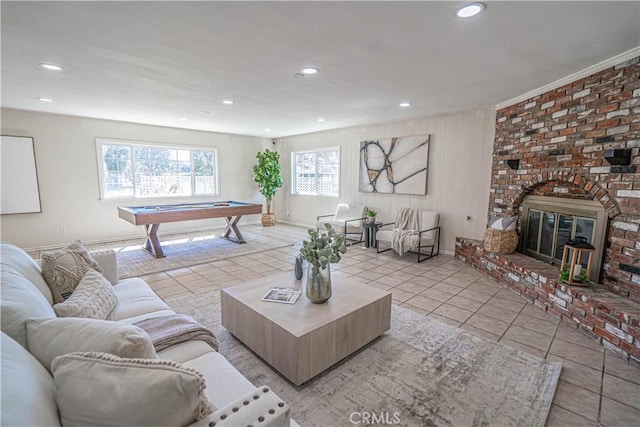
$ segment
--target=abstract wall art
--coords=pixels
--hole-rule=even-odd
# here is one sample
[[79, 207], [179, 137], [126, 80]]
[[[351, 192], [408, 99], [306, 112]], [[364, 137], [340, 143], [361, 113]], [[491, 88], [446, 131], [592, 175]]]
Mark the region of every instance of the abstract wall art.
[[422, 135], [362, 141], [360, 147], [359, 192], [384, 193], [398, 194], [425, 195], [427, 188], [428, 151], [430, 135]]

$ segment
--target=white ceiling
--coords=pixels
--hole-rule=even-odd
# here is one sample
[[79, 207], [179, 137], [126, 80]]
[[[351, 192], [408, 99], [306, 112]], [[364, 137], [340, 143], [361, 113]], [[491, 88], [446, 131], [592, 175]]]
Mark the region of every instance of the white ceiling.
[[[329, 129], [415, 117], [496, 104], [552, 82], [640, 45], [640, 2], [488, 2], [485, 13], [465, 21], [453, 16], [461, 2], [1, 2], [2, 107], [6, 107], [272, 138]], [[298, 80], [291, 75], [307, 64], [317, 66], [321, 73]], [[53, 62], [64, 66], [63, 72], [49, 72], [38, 67], [39, 62]], [[53, 97], [51, 105], [37, 101], [38, 97]], [[232, 107], [220, 104], [223, 98], [237, 101]], [[400, 109], [398, 103], [408, 99], [414, 105]]]

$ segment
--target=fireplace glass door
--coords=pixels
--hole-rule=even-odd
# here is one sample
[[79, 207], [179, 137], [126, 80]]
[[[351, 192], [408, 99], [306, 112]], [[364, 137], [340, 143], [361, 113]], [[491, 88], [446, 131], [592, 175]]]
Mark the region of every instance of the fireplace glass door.
[[[528, 196], [524, 201], [521, 222], [522, 237], [520, 251], [525, 254], [551, 263], [559, 265], [562, 259], [564, 246], [568, 241], [577, 237], [583, 237], [596, 248], [591, 274], [592, 280], [597, 280], [600, 272], [602, 252], [606, 235], [607, 217], [601, 205], [597, 202], [584, 200], [568, 200], [563, 198], [539, 196]], [[588, 262], [586, 253], [581, 262], [585, 268]]]
[[[561, 261], [565, 243], [570, 240], [576, 237], [585, 237], [589, 243], [594, 241], [595, 219], [591, 218], [545, 211], [532, 208], [528, 210], [526, 253], [539, 258], [546, 258], [550, 261], [552, 260]], [[586, 255], [583, 263], [586, 268]]]

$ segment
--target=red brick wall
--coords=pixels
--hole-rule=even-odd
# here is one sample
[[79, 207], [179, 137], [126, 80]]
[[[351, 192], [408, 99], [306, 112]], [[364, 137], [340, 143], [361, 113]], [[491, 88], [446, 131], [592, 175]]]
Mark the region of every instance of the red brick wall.
[[[497, 111], [489, 215], [521, 214], [519, 207], [527, 194], [594, 199], [603, 205], [610, 219], [603, 265], [603, 283], [613, 292], [640, 302], [640, 57], [626, 62], [508, 107]], [[612, 166], [604, 159], [604, 149], [631, 149], [631, 166]], [[519, 159], [519, 169], [511, 171], [506, 162], [511, 159]]]

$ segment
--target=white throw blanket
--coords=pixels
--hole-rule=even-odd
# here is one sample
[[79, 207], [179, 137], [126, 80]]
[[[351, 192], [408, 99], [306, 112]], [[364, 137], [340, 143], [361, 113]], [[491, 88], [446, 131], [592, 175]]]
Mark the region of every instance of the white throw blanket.
[[396, 227], [393, 231], [392, 242], [392, 248], [401, 256], [405, 253], [417, 248], [419, 240], [419, 226], [418, 213], [416, 210], [409, 208], [402, 208], [398, 213], [396, 219]]

